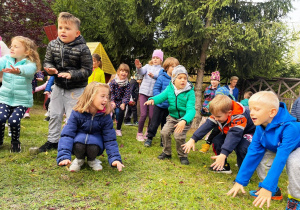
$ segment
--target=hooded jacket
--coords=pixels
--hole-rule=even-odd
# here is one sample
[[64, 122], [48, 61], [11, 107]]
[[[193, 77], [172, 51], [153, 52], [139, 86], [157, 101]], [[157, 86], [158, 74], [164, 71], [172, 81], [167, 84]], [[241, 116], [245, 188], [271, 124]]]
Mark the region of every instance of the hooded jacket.
[[55, 75], [55, 85], [61, 88], [70, 90], [68, 89], [80, 88], [85, 87], [88, 83], [88, 78], [91, 74], [93, 65], [92, 57], [90, 51], [85, 42], [84, 38], [80, 35], [72, 42], [66, 44], [59, 39], [59, 37], [55, 40], [53, 40], [48, 44], [44, 62], [44, 67], [49, 68], [56, 68], [58, 71], [58, 73], [71, 73], [71, 79], [62, 78]]
[[[147, 96], [153, 96], [153, 88], [159, 73], [162, 68], [161, 65], [150, 65], [148, 64], [139, 69], [137, 69], [138, 74], [144, 76], [141, 84], [139, 89], [139, 93], [144, 95]], [[154, 74], [154, 78], [150, 77], [149, 74], [150, 73]]]
[[[166, 88], [169, 84], [171, 80], [171, 78], [167, 73], [166, 71], [162, 69], [159, 73], [159, 75], [154, 85], [153, 92], [153, 96], [155, 96], [159, 94], [164, 90], [166, 89]], [[162, 104], [157, 104], [157, 106], [164, 109], [168, 109], [169, 105], [168, 101], [167, 100], [161, 103]]]
[[21, 105], [28, 108], [33, 105], [32, 85], [31, 83], [34, 77], [34, 75], [37, 69], [36, 64], [32, 62], [25, 58], [15, 64], [15, 58], [13, 58], [8, 55], [0, 58], [0, 70], [7, 68], [11, 68], [11, 64], [15, 68], [20, 68], [20, 74], [3, 73], [2, 85], [0, 89], [0, 103], [3, 103], [13, 107]]
[[279, 177], [286, 163], [287, 159], [292, 151], [300, 147], [300, 123], [296, 122], [296, 119], [290, 115], [284, 103], [280, 101], [280, 106], [278, 112], [271, 122], [265, 128], [261, 125], [256, 127], [256, 130], [251, 143], [248, 149], [247, 155], [244, 160], [238, 173], [235, 181], [246, 187], [252, 175], [261, 161], [265, 153], [266, 149], [276, 153], [273, 163], [266, 177], [263, 181], [259, 183], [259, 187], [264, 188], [272, 192], [276, 192]]
[[121, 162], [121, 157], [119, 152], [118, 145], [116, 139], [116, 135], [115, 131], [113, 127], [113, 122], [110, 115], [104, 115], [104, 113], [97, 113], [94, 117], [92, 114], [84, 112], [83, 114], [73, 110], [67, 123], [63, 129], [61, 135], [58, 145], [57, 164], [63, 160], [67, 159], [71, 160], [71, 156], [73, 148], [74, 143], [91, 144], [96, 145], [100, 147], [100, 151], [98, 155], [101, 155], [105, 149], [108, 156], [108, 160], [110, 165], [117, 160]]
[[166, 100], [168, 100], [169, 104], [169, 109], [168, 107], [169, 115], [176, 119], [186, 120], [186, 124], [190, 124], [192, 121], [196, 113], [195, 108], [195, 97], [194, 88], [192, 84], [193, 83], [188, 82], [188, 84], [184, 90], [177, 95], [175, 94], [175, 90], [174, 86], [171, 81], [166, 89], [163, 92], [156, 96], [149, 98], [149, 100], [154, 100], [154, 105], [159, 104], [165, 101]]
[[210, 116], [203, 125], [196, 130], [192, 137], [196, 142], [201, 139], [210, 131], [217, 126], [222, 133], [226, 135], [225, 141], [221, 148], [221, 153], [227, 156], [233, 151], [240, 142], [244, 134], [253, 134], [255, 131], [255, 126], [252, 121], [250, 117], [250, 111], [246, 109], [238, 102], [232, 101], [233, 109], [231, 114], [228, 118], [225, 124], [222, 125], [220, 122], [216, 121], [213, 115]]

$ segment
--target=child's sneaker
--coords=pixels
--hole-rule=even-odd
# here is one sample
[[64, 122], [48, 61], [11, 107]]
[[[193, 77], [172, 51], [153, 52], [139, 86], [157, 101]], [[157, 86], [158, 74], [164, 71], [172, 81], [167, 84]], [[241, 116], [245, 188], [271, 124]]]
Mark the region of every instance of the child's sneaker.
[[180, 157], [180, 160], [181, 164], [185, 165], [189, 165], [189, 162], [187, 157]]
[[11, 144], [11, 148], [10, 152], [13, 153], [17, 153], [21, 152], [21, 148], [20, 144], [16, 143], [12, 143], [14, 144]]
[[84, 164], [85, 160], [83, 159], [79, 159], [75, 158], [71, 164], [69, 168], [69, 171], [74, 172], [76, 172], [80, 170], [82, 165]]
[[159, 159], [163, 160], [167, 158], [168, 159], [172, 158], [171, 157], [171, 155], [168, 155], [163, 152], [158, 156], [158, 160]]
[[43, 120], [45, 121], [49, 121], [50, 120], [50, 116], [48, 116]]
[[[282, 200], [283, 198], [282, 194], [281, 193], [281, 189], [277, 187], [277, 191], [275, 192], [276, 193], [272, 192], [272, 196], [271, 199], [274, 200]], [[257, 193], [260, 189], [256, 190], [253, 190], [249, 192], [251, 196], [256, 197], [258, 196], [254, 193]]]
[[136, 140], [141, 141], [145, 141], [144, 136], [143, 138], [143, 133], [137, 133], [136, 138]]
[[152, 140], [151, 139], [147, 139], [144, 144], [145, 147], [150, 147], [152, 143]]
[[230, 165], [227, 163], [226, 163], [223, 168], [222, 170], [214, 170], [213, 167], [211, 167], [208, 169], [217, 173], [231, 174], [232, 172], [230, 168]]
[[137, 120], [136, 123], [135, 121], [133, 125], [135, 126], [139, 126], [137, 125], [139, 124]]
[[47, 141], [46, 143], [39, 148], [39, 152], [44, 152], [48, 151], [52, 149], [57, 149], [58, 147], [58, 143], [54, 143]]
[[25, 113], [23, 117], [24, 118], [30, 118], [30, 114], [29, 113]]
[[102, 168], [103, 168], [101, 164], [102, 162], [100, 160], [96, 159], [92, 161], [88, 161], [88, 164], [93, 170], [98, 171], [102, 170]]
[[124, 122], [124, 125], [131, 126], [132, 125], [131, 122]]
[[203, 153], [205, 153], [209, 150], [210, 146], [211, 145], [206, 143], [201, 145], [203, 146], [202, 147], [199, 151]]
[[116, 130], [116, 136], [122, 136], [122, 134], [121, 130]]
[[286, 210], [300, 210], [300, 201], [295, 200], [295, 199], [288, 198]]

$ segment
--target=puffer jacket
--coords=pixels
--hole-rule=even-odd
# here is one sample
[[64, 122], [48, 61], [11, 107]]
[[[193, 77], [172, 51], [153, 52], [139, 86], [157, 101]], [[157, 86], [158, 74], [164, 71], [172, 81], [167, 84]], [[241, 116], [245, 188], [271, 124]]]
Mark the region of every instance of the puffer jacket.
[[[155, 96], [159, 94], [164, 90], [166, 89], [166, 88], [169, 84], [171, 80], [171, 78], [163, 68], [159, 73], [159, 75], [155, 83], [153, 90], [153, 96]], [[169, 107], [169, 104], [167, 100], [161, 103], [156, 105], [161, 108], [166, 109]]]
[[187, 89], [177, 95], [176, 95], [174, 86], [171, 81], [166, 89], [163, 92], [156, 96], [150, 98], [147, 100], [154, 100], [154, 105], [159, 104], [165, 101], [166, 100], [168, 100], [169, 104], [169, 109], [168, 107], [169, 115], [176, 119], [181, 119], [186, 121], [186, 124], [190, 124], [192, 121], [196, 113], [195, 106], [195, 97], [194, 88], [192, 84], [193, 83], [188, 82], [189, 86]]
[[6, 104], [10, 106], [19, 106], [21, 105], [28, 108], [33, 105], [32, 85], [31, 83], [34, 77], [35, 71], [36, 73], [37, 68], [36, 64], [26, 59], [26, 58], [16, 63], [15, 64], [15, 59], [7, 55], [0, 58], [0, 70], [7, 68], [11, 68], [11, 65], [16, 68], [20, 68], [20, 74], [3, 73], [2, 85], [0, 89], [0, 103]]
[[[160, 70], [162, 69], [161, 65], [150, 65], [148, 64], [139, 69], [137, 69], [138, 74], [144, 76], [139, 91], [139, 93], [147, 96], [153, 96], [153, 88], [157, 78]], [[149, 74], [150, 73], [154, 74], [154, 78], [150, 77]]]
[[58, 73], [66, 72], [71, 74], [71, 79], [62, 78], [55, 75], [55, 84], [59, 87], [65, 89], [71, 89], [85, 87], [88, 83], [88, 78], [92, 72], [93, 64], [92, 57], [90, 51], [84, 39], [81, 35], [74, 40], [74, 41], [67, 44], [64, 43], [58, 38], [52, 41], [48, 44], [44, 62], [44, 67], [49, 68], [56, 68], [58, 71]]
[[73, 148], [74, 143], [91, 144], [97, 145], [100, 147], [100, 151], [98, 155], [101, 155], [105, 149], [108, 156], [108, 160], [110, 165], [115, 161], [121, 161], [121, 157], [119, 152], [118, 145], [116, 139], [116, 135], [115, 131], [113, 127], [113, 122], [110, 115], [104, 115], [104, 113], [98, 113], [94, 116], [89, 113], [80, 113], [73, 110], [68, 121], [66, 125], [63, 129], [61, 135], [58, 145], [57, 164], [63, 160], [67, 159], [71, 160], [71, 156]]

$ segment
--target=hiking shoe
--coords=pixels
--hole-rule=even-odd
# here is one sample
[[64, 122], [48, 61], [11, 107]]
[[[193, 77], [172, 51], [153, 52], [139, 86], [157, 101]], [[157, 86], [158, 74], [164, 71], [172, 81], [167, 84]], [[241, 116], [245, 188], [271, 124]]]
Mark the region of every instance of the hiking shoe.
[[[271, 199], [274, 200], [282, 200], [283, 198], [282, 194], [281, 193], [281, 189], [277, 187], [277, 191], [275, 192], [276, 193], [272, 192], [272, 196]], [[249, 192], [251, 196], [256, 197], [258, 196], [254, 193], [257, 193], [260, 189], [256, 190], [253, 190]]]
[[163, 160], [167, 158], [168, 159], [172, 158], [171, 157], [171, 155], [168, 155], [163, 152], [158, 156], [158, 160], [159, 159]]
[[189, 162], [187, 157], [180, 157], [180, 161], [182, 165], [189, 165]]
[[295, 199], [288, 198], [286, 210], [300, 210], [300, 201], [295, 200]]
[[39, 152], [44, 152], [48, 151], [52, 149], [57, 149], [58, 147], [58, 143], [52, 143], [48, 141], [46, 143], [39, 148]]
[[74, 172], [76, 172], [80, 170], [82, 165], [84, 164], [85, 160], [83, 159], [79, 159], [75, 158], [71, 164], [69, 168], [69, 171]]
[[50, 116], [48, 116], [43, 120], [45, 121], [49, 121], [50, 120]]
[[12, 145], [11, 143], [11, 148], [10, 152], [13, 153], [17, 153], [21, 152], [21, 147], [19, 143], [13, 143]]
[[137, 133], [136, 138], [136, 140], [141, 141], [145, 141], [144, 136], [143, 138], [143, 133]]
[[132, 125], [131, 122], [124, 122], [124, 125], [131, 126]]
[[147, 139], [144, 144], [145, 147], [150, 147], [152, 143], [152, 140], [151, 139]]
[[227, 163], [226, 163], [223, 168], [222, 170], [214, 170], [213, 167], [211, 167], [208, 169], [217, 173], [231, 174], [232, 172], [230, 168], [230, 165]]
[[92, 161], [87, 161], [89, 166], [94, 170], [97, 171], [103, 170], [101, 169], [103, 168], [101, 164], [102, 162], [100, 160], [96, 159]]
[[116, 130], [116, 136], [122, 136], [122, 134], [121, 130]]
[[204, 143], [206, 144], [202, 144], [202, 148], [198, 151], [204, 153], [205, 153], [209, 150], [210, 146], [210, 144]]

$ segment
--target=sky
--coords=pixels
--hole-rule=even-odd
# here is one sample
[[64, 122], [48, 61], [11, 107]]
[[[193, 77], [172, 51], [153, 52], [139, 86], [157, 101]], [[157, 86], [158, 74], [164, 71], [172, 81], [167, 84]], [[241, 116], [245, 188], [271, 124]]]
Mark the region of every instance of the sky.
[[286, 19], [287, 22], [289, 23], [296, 24], [300, 24], [300, 0], [295, 0], [291, 3], [293, 3], [294, 10], [289, 13], [287, 18]]

